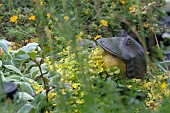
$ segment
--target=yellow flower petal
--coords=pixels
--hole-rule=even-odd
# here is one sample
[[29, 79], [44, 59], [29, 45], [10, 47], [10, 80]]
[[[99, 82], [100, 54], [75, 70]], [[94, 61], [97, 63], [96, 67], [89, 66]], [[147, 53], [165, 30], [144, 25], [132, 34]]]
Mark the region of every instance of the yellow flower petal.
[[18, 17], [14, 15], [14, 17], [13, 15], [10, 19], [10, 22], [14, 23], [14, 21], [15, 23]]

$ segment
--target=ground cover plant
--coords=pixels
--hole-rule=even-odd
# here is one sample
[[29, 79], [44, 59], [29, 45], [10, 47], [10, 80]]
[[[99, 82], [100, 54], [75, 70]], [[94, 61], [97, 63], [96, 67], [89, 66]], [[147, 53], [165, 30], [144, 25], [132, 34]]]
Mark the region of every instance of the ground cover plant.
[[[159, 26], [161, 18], [167, 14], [158, 8], [164, 5], [164, 0], [130, 0], [68, 0], [17, 0], [1, 0], [0, 4], [0, 76], [1, 74], [0, 82], [14, 82], [17, 86], [18, 90], [12, 100], [5, 97], [1, 97], [1, 111], [4, 113], [84, 113], [143, 113], [169, 113], [169, 98], [170, 94], [168, 78], [168, 72], [164, 72], [156, 66], [158, 61], [164, 61], [164, 57], [162, 54], [162, 50], [157, 41], [158, 40], [157, 35], [167, 30]], [[102, 54], [104, 50], [96, 44], [96, 40], [100, 38], [112, 37], [117, 36], [121, 29], [126, 30], [128, 34], [140, 43], [144, 48], [146, 54], [147, 64], [147, 72], [144, 79], [130, 79], [120, 76], [121, 67], [104, 67]], [[128, 95], [121, 95], [117, 86], [133, 89]], [[136, 98], [133, 90], [146, 94], [145, 98], [140, 100]], [[149, 44], [147, 44], [152, 46], [147, 47], [146, 41], [151, 40]], [[157, 43], [153, 45], [153, 40], [155, 43], [155, 39]], [[111, 75], [108, 78], [107, 74]]]

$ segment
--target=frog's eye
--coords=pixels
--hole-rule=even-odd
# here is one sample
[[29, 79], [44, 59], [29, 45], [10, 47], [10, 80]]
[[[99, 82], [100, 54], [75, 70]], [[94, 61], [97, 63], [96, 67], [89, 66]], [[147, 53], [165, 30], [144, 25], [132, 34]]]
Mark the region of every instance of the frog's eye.
[[130, 45], [131, 44], [131, 40], [129, 38], [127, 41], [127, 45]]

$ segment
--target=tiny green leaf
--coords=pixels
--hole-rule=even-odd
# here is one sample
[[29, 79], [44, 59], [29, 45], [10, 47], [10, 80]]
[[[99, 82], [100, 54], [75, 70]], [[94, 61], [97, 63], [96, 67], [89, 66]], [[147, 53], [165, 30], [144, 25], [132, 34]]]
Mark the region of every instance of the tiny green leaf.
[[30, 113], [34, 108], [35, 107], [30, 104], [26, 104], [23, 106], [22, 107], [17, 113]]
[[34, 98], [29, 94], [25, 92], [18, 92], [18, 94], [19, 100], [26, 101], [30, 100], [34, 100]]
[[23, 75], [19, 69], [12, 65], [4, 65], [4, 67], [6, 67], [8, 69], [12, 70], [22, 76], [23, 76]]
[[114, 67], [113, 70], [114, 70], [114, 74], [119, 74], [120, 73], [120, 69], [118, 67]]

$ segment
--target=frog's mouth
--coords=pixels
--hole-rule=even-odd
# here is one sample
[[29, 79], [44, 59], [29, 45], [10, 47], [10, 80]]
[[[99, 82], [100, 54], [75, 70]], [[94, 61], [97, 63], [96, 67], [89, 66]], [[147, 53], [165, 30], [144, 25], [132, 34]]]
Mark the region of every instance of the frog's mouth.
[[122, 59], [123, 60], [127, 59], [121, 55], [121, 47], [119, 47], [123, 44], [120, 44], [124, 41], [122, 39], [124, 38], [117, 37], [113, 37], [111, 38], [106, 38], [98, 39], [97, 42], [104, 50], [117, 57]]

